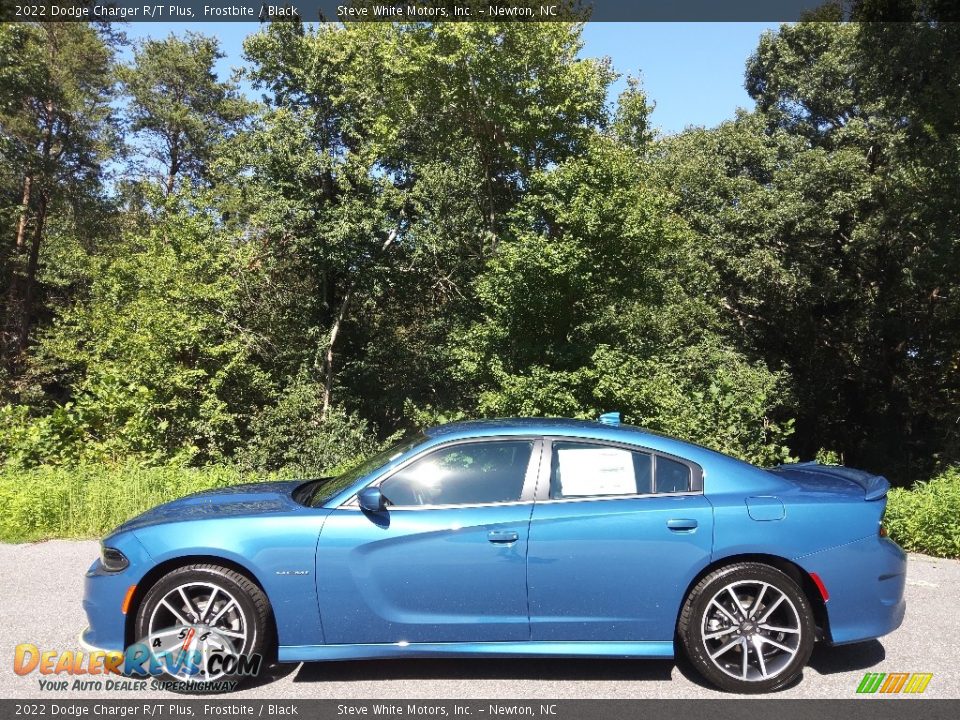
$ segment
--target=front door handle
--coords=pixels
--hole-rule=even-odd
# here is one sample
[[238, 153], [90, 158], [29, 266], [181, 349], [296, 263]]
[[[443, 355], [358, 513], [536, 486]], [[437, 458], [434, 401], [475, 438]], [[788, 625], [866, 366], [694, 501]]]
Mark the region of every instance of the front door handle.
[[690, 531], [695, 530], [698, 526], [698, 520], [686, 518], [678, 518], [674, 519], [667, 520], [667, 527], [672, 531]]
[[509, 544], [517, 541], [519, 537], [518, 532], [514, 531], [496, 530], [489, 531], [487, 535], [489, 542], [497, 544]]

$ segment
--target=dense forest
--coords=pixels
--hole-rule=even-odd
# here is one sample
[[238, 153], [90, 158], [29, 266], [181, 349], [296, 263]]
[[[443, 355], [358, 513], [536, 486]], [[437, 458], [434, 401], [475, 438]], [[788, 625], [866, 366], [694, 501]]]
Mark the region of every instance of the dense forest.
[[960, 26], [922, 21], [908, 24], [801, 22], [764, 35], [745, 66], [745, 84], [756, 106], [719, 126], [663, 137], [650, 124], [653, 101], [635, 77], [615, 102], [607, 95], [617, 75], [608, 60], [582, 57], [579, 23], [270, 25], [247, 38], [238, 77], [217, 76], [217, 39], [190, 32], [132, 46], [113, 28], [77, 23], [0, 25], [0, 460], [6, 468], [122, 463], [240, 467], [254, 471], [313, 472], [337, 467], [407, 429], [465, 417], [551, 415], [591, 418], [618, 409], [628, 422], [696, 441], [762, 464], [818, 457], [880, 472], [904, 485], [960, 462]]

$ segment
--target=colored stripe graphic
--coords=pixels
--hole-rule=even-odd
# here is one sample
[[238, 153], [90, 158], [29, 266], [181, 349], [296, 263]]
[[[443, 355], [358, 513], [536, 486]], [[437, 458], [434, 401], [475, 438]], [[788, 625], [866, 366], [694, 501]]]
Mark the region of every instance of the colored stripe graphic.
[[857, 689], [856, 693], [875, 693], [879, 687], [885, 676], [885, 673], [866, 673]]
[[905, 693], [923, 693], [932, 678], [933, 674], [931, 673], [914, 673], [911, 677], [903, 691]]
[[865, 673], [856, 691], [861, 694], [872, 694], [878, 692], [888, 694], [904, 693], [919, 694], [924, 692], [933, 677], [933, 673]]
[[901, 690], [910, 674], [908, 673], [890, 673], [880, 689], [880, 693], [897, 693]]

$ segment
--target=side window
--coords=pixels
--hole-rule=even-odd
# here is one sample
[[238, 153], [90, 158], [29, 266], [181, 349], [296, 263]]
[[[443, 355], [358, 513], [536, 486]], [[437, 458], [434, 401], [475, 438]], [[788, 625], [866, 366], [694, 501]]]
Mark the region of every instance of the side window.
[[476, 504], [516, 501], [520, 500], [533, 445], [532, 441], [496, 441], [458, 444], [437, 450], [405, 467], [381, 483], [380, 490], [391, 505], [404, 506]]
[[564, 498], [626, 495], [651, 493], [652, 484], [652, 463], [650, 454], [609, 446], [575, 442], [554, 442], [552, 446], [552, 469], [550, 495], [553, 499]]
[[691, 490], [691, 471], [687, 465], [665, 457], [658, 455], [656, 459], [655, 488], [655, 493], [671, 493], [686, 492]]

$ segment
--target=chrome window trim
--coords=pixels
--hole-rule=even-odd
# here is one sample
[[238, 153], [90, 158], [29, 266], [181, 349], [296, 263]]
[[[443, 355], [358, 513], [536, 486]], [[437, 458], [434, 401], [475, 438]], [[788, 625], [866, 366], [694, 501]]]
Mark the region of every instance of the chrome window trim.
[[[463, 509], [493, 507], [524, 506], [530, 506], [534, 504], [534, 500], [526, 500], [522, 499], [515, 501], [496, 502], [488, 503], [458, 504], [414, 505], [390, 505], [386, 508], [389, 512], [398, 511], [416, 511], [431, 510], [454, 509]], [[361, 511], [358, 504], [355, 503], [356, 498], [352, 498], [350, 503], [345, 503], [336, 509], [343, 509], [357, 511]]]
[[537, 505], [554, 504], [578, 502], [593, 502], [619, 500], [631, 500], [638, 499], [687, 497], [696, 496], [703, 496], [703, 491], [685, 491], [687, 492], [665, 493], [629, 494], [613, 495], [579, 496], [560, 498], [549, 498], [535, 501]]

